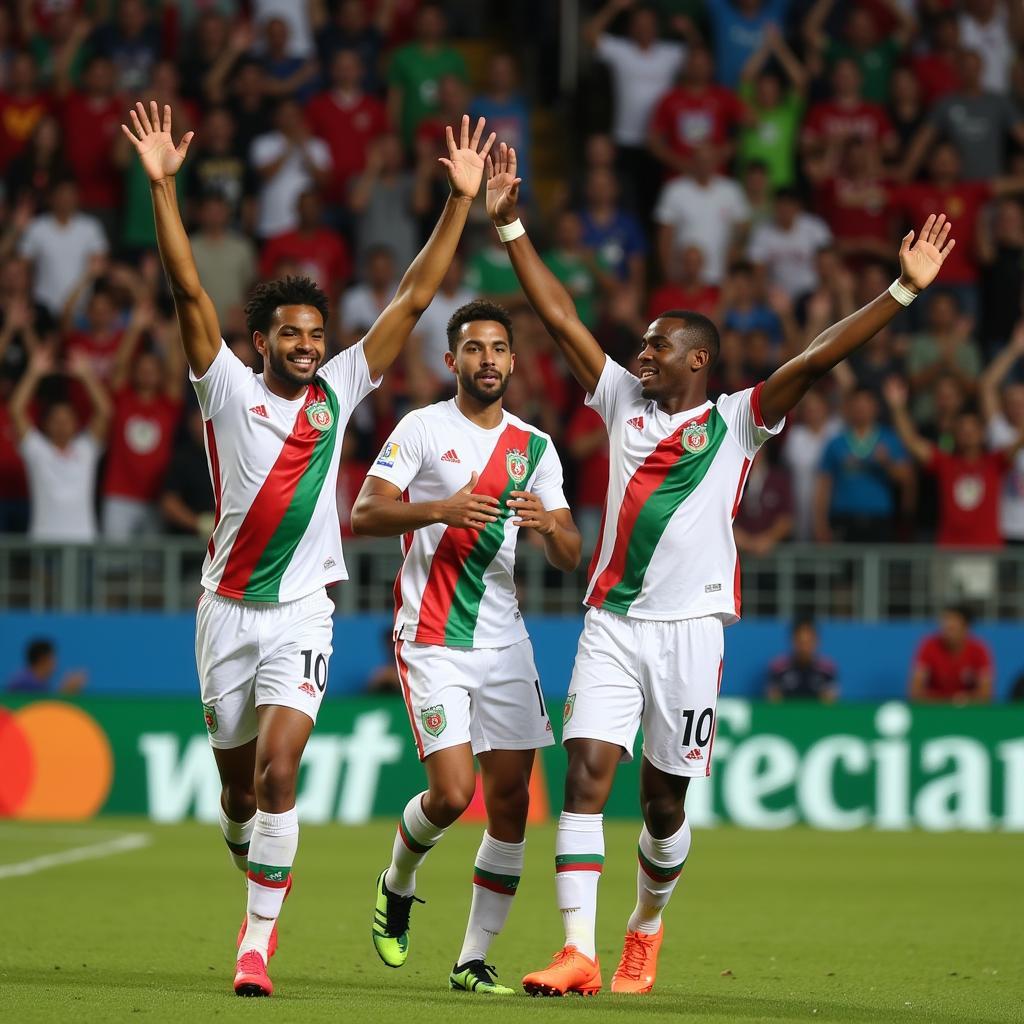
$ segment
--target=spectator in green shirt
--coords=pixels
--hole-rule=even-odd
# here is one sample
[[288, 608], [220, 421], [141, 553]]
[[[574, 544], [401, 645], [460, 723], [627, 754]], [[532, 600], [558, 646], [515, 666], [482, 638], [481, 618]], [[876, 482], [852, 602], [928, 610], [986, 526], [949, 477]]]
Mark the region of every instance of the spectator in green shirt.
[[388, 107], [392, 125], [397, 125], [405, 147], [411, 147], [420, 121], [438, 110], [439, 82], [444, 75], [453, 75], [466, 82], [467, 72], [464, 59], [458, 51], [445, 43], [446, 20], [442, 8], [434, 3], [426, 3], [418, 12], [416, 24], [417, 40], [399, 49], [392, 56], [389, 72]]
[[555, 225], [554, 244], [542, 257], [545, 265], [573, 297], [580, 320], [589, 328], [593, 329], [597, 322], [598, 302], [602, 289], [613, 290], [617, 284], [613, 275], [602, 264], [601, 259], [583, 245], [584, 231], [582, 221], [575, 212], [565, 211], [560, 214]]
[[[761, 163], [766, 167], [771, 185], [775, 189], [793, 186], [796, 176], [796, 157], [800, 125], [804, 110], [807, 79], [806, 70], [787, 44], [776, 26], [767, 26], [762, 42], [743, 70], [740, 87], [740, 95], [753, 115], [748, 125], [742, 128], [738, 141], [737, 155], [741, 171], [755, 163]], [[773, 57], [786, 75], [786, 84], [776, 71], [766, 66]]]
[[518, 279], [513, 269], [505, 247], [500, 241], [495, 232], [491, 231], [487, 233], [487, 243], [473, 255], [468, 264], [464, 282], [465, 286], [477, 296], [484, 297], [510, 308], [521, 303], [523, 299]]
[[844, 25], [843, 38], [835, 38], [826, 27], [836, 0], [818, 0], [808, 15], [804, 25], [804, 33], [814, 74], [821, 74], [844, 58], [856, 63], [862, 75], [862, 94], [865, 101], [884, 104], [888, 97], [890, 76], [915, 27], [914, 18], [898, 4], [889, 0], [884, 4], [898, 24], [881, 39], [875, 14], [865, 5], [851, 3]]

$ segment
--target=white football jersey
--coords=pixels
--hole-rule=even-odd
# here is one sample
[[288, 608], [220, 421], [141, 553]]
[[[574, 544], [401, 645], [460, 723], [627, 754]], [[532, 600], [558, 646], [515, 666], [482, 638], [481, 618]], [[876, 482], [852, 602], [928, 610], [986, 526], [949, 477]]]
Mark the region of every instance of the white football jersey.
[[303, 396], [291, 401], [270, 392], [263, 378], [244, 365], [224, 342], [207, 372], [199, 380], [190, 374], [206, 424], [206, 448], [214, 494], [216, 523], [203, 567], [202, 586], [225, 597], [254, 602], [289, 602], [303, 597], [330, 583], [347, 578], [342, 553], [336, 499], [336, 485], [344, 430], [354, 406], [381, 381], [371, 381], [361, 341], [323, 364]]
[[515, 545], [519, 529], [513, 522], [518, 514], [506, 505], [511, 490], [535, 492], [548, 512], [569, 507], [563, 492], [562, 466], [550, 437], [506, 411], [499, 426], [486, 430], [463, 416], [454, 399], [411, 412], [399, 423], [368, 473], [396, 485], [408, 502], [429, 502], [449, 497], [468, 483], [474, 470], [480, 475], [473, 491], [500, 499], [498, 520], [479, 530], [433, 524], [402, 536], [403, 564], [396, 582], [396, 637], [421, 643], [457, 647], [504, 647], [518, 642], [528, 636], [517, 603], [514, 576]]
[[769, 428], [761, 421], [758, 400], [761, 385], [671, 416], [661, 410], [655, 401], [642, 398], [640, 380], [608, 357], [594, 394], [586, 400], [605, 420], [610, 442], [609, 482], [599, 540], [591, 564], [586, 604], [633, 618], [671, 620], [718, 614], [727, 625], [740, 616], [740, 569], [732, 528], [752, 459], [766, 439], [782, 430], [784, 420]]

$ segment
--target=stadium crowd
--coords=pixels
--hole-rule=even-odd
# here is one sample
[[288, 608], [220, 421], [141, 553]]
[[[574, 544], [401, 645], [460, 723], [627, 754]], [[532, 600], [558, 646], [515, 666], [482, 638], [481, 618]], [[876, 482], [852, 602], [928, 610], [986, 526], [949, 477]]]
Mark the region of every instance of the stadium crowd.
[[[547, 5], [532, 3], [538, 36], [512, 54], [485, 4], [415, 0], [177, 0], [18, 0], [0, 9], [0, 530], [47, 540], [125, 539], [153, 532], [208, 533], [213, 519], [200, 416], [190, 389], [157, 254], [147, 182], [119, 129], [134, 99], [172, 104], [176, 133], [197, 132], [180, 188], [197, 263], [232, 349], [256, 366], [241, 309], [259, 277], [306, 273], [332, 298], [331, 345], [335, 351], [356, 341], [382, 309], [444, 202], [443, 128], [468, 110], [518, 149], [533, 233], [607, 352], [629, 365], [648, 319], [664, 308], [690, 307], [715, 319], [723, 338], [715, 385], [724, 392], [747, 387], [893, 280], [899, 238], [935, 210], [950, 215], [958, 243], [936, 287], [803, 401], [781, 441], [768, 445], [753, 468], [735, 529], [741, 550], [762, 555], [782, 541], [923, 541], [988, 548], [1024, 540], [1024, 362], [1024, 11], [1006, 0], [677, 0], [596, 2], [582, 13], [580, 88], [552, 107], [536, 57], [558, 43]], [[504, 250], [480, 212], [404, 359], [350, 421], [339, 494], [342, 524], [367, 465], [401, 414], [450, 394], [444, 326], [453, 309], [482, 294], [512, 310], [518, 359], [507, 407], [554, 435], [566, 466], [578, 520], [591, 539], [597, 530], [607, 475], [606, 434], [524, 301]]]

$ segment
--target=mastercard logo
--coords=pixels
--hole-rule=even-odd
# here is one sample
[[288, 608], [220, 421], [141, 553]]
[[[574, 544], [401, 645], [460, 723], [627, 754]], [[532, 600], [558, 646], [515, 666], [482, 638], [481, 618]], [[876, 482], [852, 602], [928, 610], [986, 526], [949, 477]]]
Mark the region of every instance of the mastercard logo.
[[0, 817], [33, 820], [81, 820], [93, 817], [106, 801], [113, 779], [113, 756], [106, 734], [92, 717], [74, 705], [57, 701], [39, 701], [15, 711], [0, 708]]

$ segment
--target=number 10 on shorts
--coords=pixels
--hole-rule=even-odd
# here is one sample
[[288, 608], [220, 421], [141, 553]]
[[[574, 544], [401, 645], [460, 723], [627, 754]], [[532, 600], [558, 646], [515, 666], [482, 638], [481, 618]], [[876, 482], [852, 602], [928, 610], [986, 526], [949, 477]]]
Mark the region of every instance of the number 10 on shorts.
[[683, 725], [682, 740], [682, 748], [690, 748], [692, 743], [696, 748], [705, 748], [710, 741], [714, 730], [714, 708], [704, 708], [698, 715], [696, 709], [685, 709], [681, 711]]
[[328, 668], [327, 657], [322, 653], [317, 653], [310, 649], [299, 651], [303, 661], [303, 680], [314, 682], [320, 693], [324, 692], [327, 684]]

